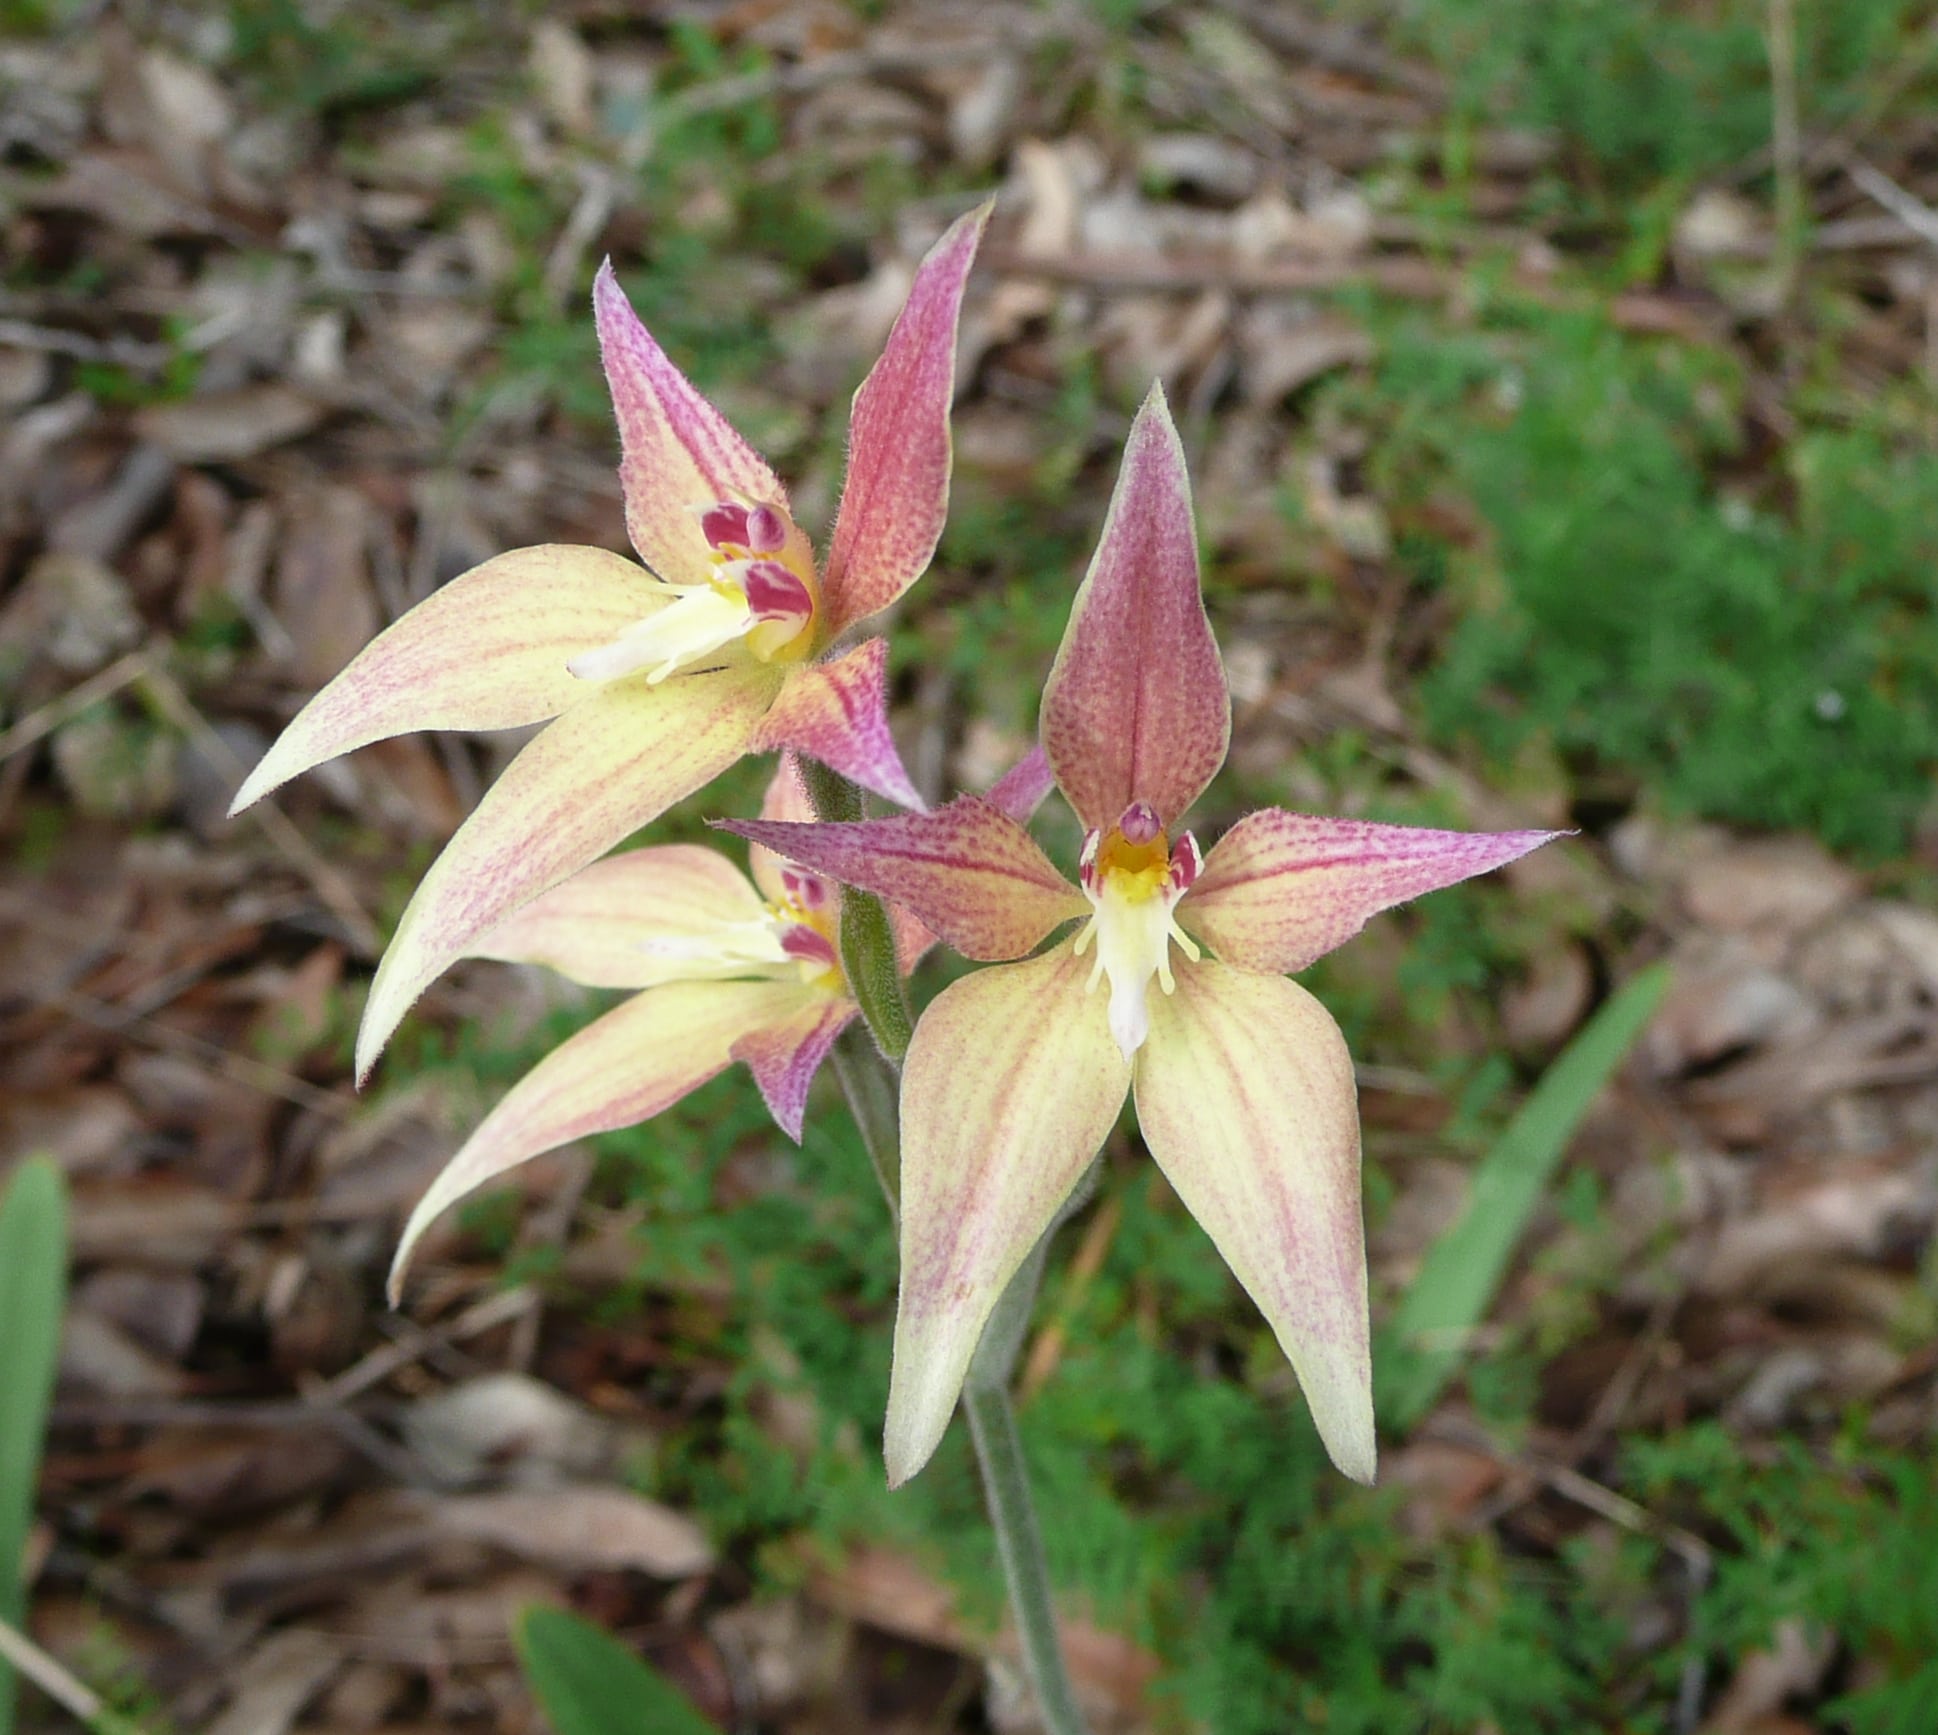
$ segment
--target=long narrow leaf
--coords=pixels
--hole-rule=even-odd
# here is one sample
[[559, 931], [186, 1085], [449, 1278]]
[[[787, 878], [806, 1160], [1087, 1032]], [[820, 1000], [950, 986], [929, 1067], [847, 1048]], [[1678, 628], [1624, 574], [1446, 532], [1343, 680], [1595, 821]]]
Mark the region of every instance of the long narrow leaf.
[[1456, 1369], [1474, 1329], [1483, 1321], [1518, 1242], [1582, 1117], [1637, 1040], [1660, 1001], [1669, 979], [1667, 966], [1657, 965], [1637, 975], [1610, 998], [1550, 1067], [1510, 1125], [1476, 1170], [1465, 1211], [1432, 1247], [1388, 1329], [1388, 1342], [1375, 1360], [1381, 1419], [1394, 1428], [1406, 1430], [1426, 1412]]
[[[38, 1156], [20, 1164], [0, 1200], [0, 1618], [15, 1627], [23, 1623], [25, 1542], [33, 1516], [43, 1438], [59, 1349], [67, 1268], [66, 1193], [62, 1172], [52, 1160]], [[0, 1735], [12, 1735], [16, 1686], [13, 1669], [0, 1662]]]
[[514, 1642], [526, 1680], [557, 1735], [721, 1735], [717, 1727], [701, 1715], [668, 1680], [601, 1629], [560, 1609], [536, 1606], [524, 1611], [515, 1628]]

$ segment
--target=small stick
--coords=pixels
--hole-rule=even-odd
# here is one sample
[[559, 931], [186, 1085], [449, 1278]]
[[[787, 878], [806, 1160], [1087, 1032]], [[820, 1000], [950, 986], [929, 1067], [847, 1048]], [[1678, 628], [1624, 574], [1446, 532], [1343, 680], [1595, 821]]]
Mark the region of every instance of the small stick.
[[112, 1711], [102, 1699], [21, 1631], [0, 1619], [0, 1656], [77, 1720], [102, 1735], [138, 1735], [137, 1726]]

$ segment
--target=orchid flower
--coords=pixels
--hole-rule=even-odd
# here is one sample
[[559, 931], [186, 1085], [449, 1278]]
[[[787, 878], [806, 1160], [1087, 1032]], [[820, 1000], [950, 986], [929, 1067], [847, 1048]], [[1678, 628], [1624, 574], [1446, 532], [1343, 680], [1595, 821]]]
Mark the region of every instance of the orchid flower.
[[[840, 962], [838, 888], [754, 844], [749, 878], [715, 849], [672, 844], [622, 852], [590, 865], [504, 919], [467, 947], [467, 956], [547, 966], [583, 986], [639, 991], [577, 1032], [511, 1088], [444, 1168], [412, 1212], [394, 1258], [389, 1288], [395, 1304], [407, 1263], [426, 1229], [456, 1201], [537, 1155], [581, 1138], [641, 1123], [662, 1112], [737, 1061], [747, 1065], [776, 1123], [799, 1142], [808, 1089], [836, 1039], [858, 1013]], [[1049, 788], [1042, 755], [1034, 751], [982, 798], [1020, 823], [1027, 820]], [[785, 755], [762, 804], [763, 819], [784, 824], [809, 820], [813, 811], [792, 756]], [[905, 974], [933, 940], [906, 912], [891, 911], [899, 966]]]
[[[1537, 830], [1478, 835], [1260, 810], [1237, 822], [1207, 854], [1178, 823], [1224, 762], [1230, 734], [1230, 696], [1203, 604], [1188, 472], [1162, 392], [1155, 386], [1133, 426], [1108, 516], [1043, 696], [1040, 737], [1056, 782], [1087, 829], [1073, 885], [1016, 820], [972, 796], [934, 812], [843, 824], [733, 823], [730, 828], [812, 870], [895, 901], [969, 959], [1003, 962], [950, 985], [921, 1015], [903, 1069], [901, 1282], [884, 1450], [892, 1486], [921, 1469], [945, 1430], [985, 1323], [1004, 1287], [1056, 1218], [1133, 1093], [1144, 1143], [1278, 1336], [1334, 1463], [1355, 1480], [1372, 1481], [1376, 1458], [1353, 1063], [1335, 1021], [1289, 976], [1353, 936], [1375, 912], [1514, 860], [1557, 834]], [[1029, 954], [1071, 920], [1082, 925], [1045, 952]]]
[[644, 566], [597, 547], [543, 546], [508, 552], [453, 580], [390, 626], [298, 714], [238, 792], [235, 812], [322, 761], [392, 735], [427, 728], [490, 730], [552, 721], [513, 760], [416, 889], [375, 977], [358, 1038], [357, 1075], [366, 1076], [398, 1022], [430, 981], [512, 912], [600, 856], [748, 752], [797, 749], [892, 801], [920, 807], [885, 723], [885, 644], [879, 638], [830, 654], [841, 634], [892, 604], [928, 567], [947, 515], [956, 334], [964, 286], [990, 207], [955, 222], [924, 259], [882, 354], [853, 399], [847, 475], [825, 563], [819, 570], [779, 480], [674, 366], [637, 319], [607, 261], [593, 288], [596, 325], [623, 446], [620, 473], [630, 539]]

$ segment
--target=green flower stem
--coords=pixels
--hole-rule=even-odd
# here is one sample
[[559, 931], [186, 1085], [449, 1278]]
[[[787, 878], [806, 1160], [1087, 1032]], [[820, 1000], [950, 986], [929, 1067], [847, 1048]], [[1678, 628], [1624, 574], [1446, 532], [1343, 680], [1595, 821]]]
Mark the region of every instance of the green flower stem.
[[[898, 964], [894, 934], [886, 908], [878, 897], [849, 887], [843, 890], [840, 931], [840, 953], [845, 976], [869, 1030], [884, 1057], [898, 1066], [912, 1039], [912, 1024]], [[816, 762], [803, 758], [799, 761], [803, 780], [818, 818], [827, 822], [855, 821], [866, 817], [862, 792], [855, 784]]]
[[[1037, 1697], [1047, 1735], [1085, 1735], [1058, 1638], [1047, 1566], [1008, 1387], [1041, 1280], [1053, 1225], [1007, 1285], [985, 1328], [961, 1396], [982, 1474], [1028, 1677]], [[835, 1069], [893, 1215], [900, 1220], [899, 1064], [911, 1041], [912, 1025], [888, 915], [881, 899], [846, 887], [843, 896], [840, 939], [843, 968], [873, 1042], [845, 1033], [833, 1050]], [[862, 792], [854, 784], [810, 760], [801, 761], [803, 779], [817, 816], [825, 822], [854, 821], [865, 816]], [[1089, 1186], [1080, 1184], [1058, 1223], [1088, 1196]]]

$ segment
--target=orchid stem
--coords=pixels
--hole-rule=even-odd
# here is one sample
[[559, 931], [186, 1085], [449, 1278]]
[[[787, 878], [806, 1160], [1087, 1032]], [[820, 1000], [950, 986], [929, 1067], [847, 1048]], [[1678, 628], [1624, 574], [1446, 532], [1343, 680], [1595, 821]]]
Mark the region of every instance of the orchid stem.
[[1007, 1284], [984, 1328], [961, 1395], [983, 1478], [986, 1502], [996, 1536], [1026, 1669], [1048, 1735], [1084, 1735], [1085, 1726], [1074, 1697], [1057, 1630], [1047, 1563], [1009, 1388], [1036, 1301], [1051, 1241], [1062, 1222], [1094, 1189], [1094, 1164], [1068, 1203]]
[[890, 1065], [867, 1036], [852, 1027], [838, 1038], [831, 1053], [832, 1063], [893, 1218], [899, 1222], [900, 1196], [900, 1157], [897, 1079]]
[[[885, 905], [874, 895], [849, 887], [843, 889], [839, 943], [844, 974], [865, 1022], [883, 1056], [898, 1067], [912, 1039], [912, 1023], [903, 986], [894, 933]], [[811, 759], [799, 760], [802, 779], [818, 819], [824, 822], [852, 822], [865, 818], [864, 792], [848, 779]]]

